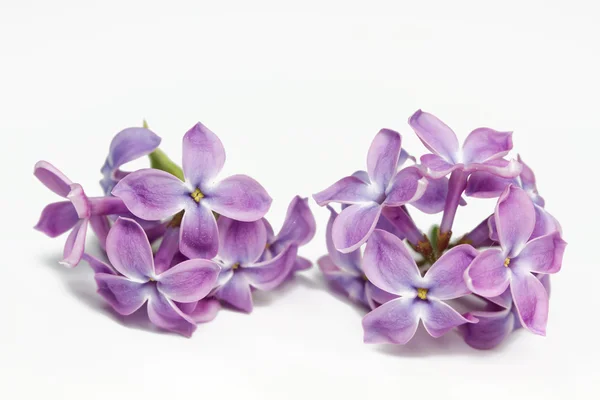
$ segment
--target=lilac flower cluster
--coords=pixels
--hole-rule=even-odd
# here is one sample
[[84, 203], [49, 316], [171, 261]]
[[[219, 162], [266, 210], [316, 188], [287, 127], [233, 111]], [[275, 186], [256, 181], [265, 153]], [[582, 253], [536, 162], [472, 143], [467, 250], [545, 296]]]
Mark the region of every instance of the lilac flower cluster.
[[[367, 171], [357, 171], [313, 196], [320, 206], [328, 205], [331, 214], [326, 233], [328, 255], [321, 257], [317, 263], [331, 287], [371, 310], [363, 319], [364, 339], [366, 343], [387, 343], [406, 344], [414, 335], [421, 320], [429, 335], [438, 338], [457, 326], [467, 343], [475, 348], [488, 349], [496, 346], [517, 328], [522, 327], [536, 334], [545, 335], [548, 312], [549, 275], [560, 270], [566, 243], [563, 239], [559, 222], [544, 209], [544, 201], [538, 193], [533, 172], [522, 160], [505, 158], [512, 149], [512, 132], [502, 132], [487, 128], [479, 128], [469, 133], [461, 148], [454, 132], [435, 116], [419, 110], [410, 117], [409, 124], [430, 153], [422, 156], [418, 164], [403, 166], [410, 158], [401, 147], [401, 135], [385, 128], [375, 136], [367, 154]], [[471, 231], [452, 242], [452, 227], [458, 207], [466, 204], [462, 195], [478, 198], [498, 198], [494, 212]], [[429, 237], [417, 227], [409, 212], [409, 205], [428, 214], [442, 213], [441, 224], [432, 228]], [[329, 203], [342, 204], [339, 216]], [[454, 307], [471, 307], [462, 315]]]
[[[120, 315], [130, 315], [146, 304], [149, 320], [160, 328], [191, 337], [198, 323], [212, 321], [223, 304], [248, 313], [253, 309], [253, 290], [271, 290], [280, 285], [296, 271], [309, 268], [311, 263], [298, 255], [298, 248], [311, 240], [315, 232], [315, 221], [306, 200], [296, 196], [289, 205], [284, 223], [277, 236], [265, 216], [271, 205], [272, 199], [258, 182], [245, 175], [235, 175], [221, 179], [217, 178], [225, 162], [225, 151], [219, 137], [199, 122], [184, 135], [182, 168], [173, 163], [158, 147], [162, 139], [146, 127], [124, 129], [112, 140], [107, 160], [101, 170], [103, 177], [100, 183], [105, 195], [101, 197], [88, 197], [81, 186], [73, 182], [48, 162], [41, 161], [36, 164], [33, 174], [47, 187], [65, 200], [45, 206], [36, 228], [52, 238], [70, 231], [64, 246], [62, 264], [73, 268], [85, 259], [93, 269], [99, 293]], [[87, 253], [85, 247], [88, 227], [92, 228], [105, 252], [109, 262], [104, 262]], [[127, 162], [149, 155], [152, 168], [128, 172], [121, 169]]]

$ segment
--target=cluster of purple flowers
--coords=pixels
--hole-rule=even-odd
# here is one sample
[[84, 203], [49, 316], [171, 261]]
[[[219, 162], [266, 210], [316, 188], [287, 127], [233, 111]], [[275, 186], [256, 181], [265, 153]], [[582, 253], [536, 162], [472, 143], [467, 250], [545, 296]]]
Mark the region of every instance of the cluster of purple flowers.
[[[101, 170], [103, 177], [100, 183], [105, 195], [101, 197], [88, 197], [80, 185], [71, 181], [50, 163], [41, 161], [36, 164], [33, 174], [48, 188], [66, 200], [46, 206], [35, 228], [54, 238], [70, 230], [64, 247], [62, 264], [75, 268], [83, 259], [93, 268], [99, 293], [119, 314], [130, 315], [146, 304], [149, 320], [158, 327], [190, 337], [198, 324], [212, 320], [223, 304], [248, 313], [253, 310], [252, 294], [254, 290], [271, 290], [280, 285], [296, 271], [309, 268], [312, 263], [298, 255], [298, 248], [311, 240], [315, 232], [315, 221], [306, 200], [296, 196], [289, 205], [285, 221], [277, 235], [265, 217], [273, 200], [258, 182], [245, 175], [235, 175], [222, 179], [216, 179], [225, 162], [225, 151], [219, 137], [199, 122], [184, 135], [182, 169], [171, 161], [158, 148], [162, 139], [146, 127], [126, 129], [118, 133], [111, 142], [108, 156]], [[109, 261], [104, 262], [87, 253], [85, 246], [88, 227], [93, 229]], [[120, 170], [127, 162], [149, 155], [152, 168], [128, 172]]]
[[[339, 214], [329, 205], [331, 214], [326, 233], [328, 255], [319, 259], [318, 264], [331, 287], [372, 310], [363, 318], [364, 340], [368, 343], [387, 343], [406, 344], [414, 335], [421, 320], [430, 336], [439, 337], [457, 326], [467, 343], [475, 348], [488, 349], [497, 345], [513, 331], [522, 327], [536, 334], [545, 335], [548, 312], [549, 275], [560, 270], [566, 243], [561, 237], [561, 225], [544, 209], [544, 201], [538, 193], [533, 172], [520, 158], [509, 160], [505, 158], [512, 149], [512, 132], [502, 132], [487, 128], [479, 128], [469, 133], [461, 148], [454, 132], [435, 116], [419, 110], [410, 117], [409, 124], [430, 153], [422, 156], [419, 164], [401, 148], [401, 135], [385, 128], [375, 136], [367, 155], [367, 171], [358, 171], [313, 196], [320, 206], [336, 203], [343, 205]], [[498, 198], [494, 212], [471, 231], [452, 241], [452, 227], [458, 206], [465, 204], [463, 197]], [[428, 214], [443, 213], [440, 225], [432, 228], [429, 237], [417, 227], [409, 212], [408, 205]], [[469, 304], [472, 309], [462, 315], [455, 309], [460, 303]], [[410, 159], [413, 165], [403, 166]]]

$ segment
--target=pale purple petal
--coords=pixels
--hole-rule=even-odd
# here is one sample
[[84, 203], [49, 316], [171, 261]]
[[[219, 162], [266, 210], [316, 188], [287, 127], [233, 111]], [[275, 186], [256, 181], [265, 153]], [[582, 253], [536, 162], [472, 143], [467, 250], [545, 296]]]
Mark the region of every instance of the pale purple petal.
[[296, 244], [299, 246], [306, 244], [314, 237], [316, 230], [316, 221], [308, 205], [308, 199], [295, 196], [294, 198], [288, 207], [285, 219], [281, 229], [277, 236], [277, 241], [281, 244], [291, 242]]
[[493, 348], [499, 345], [515, 328], [515, 317], [510, 309], [495, 311], [475, 311], [468, 313], [479, 320], [476, 324], [466, 324], [459, 326], [462, 332], [466, 343], [472, 347], [478, 349], [485, 350]]
[[488, 300], [501, 307], [504, 308], [510, 309], [511, 308], [513, 303], [512, 299], [512, 295], [509, 288], [507, 288], [503, 293], [498, 296], [491, 297], [487, 297]]
[[386, 206], [399, 206], [418, 200], [425, 192], [428, 183], [427, 179], [423, 177], [421, 173], [417, 167], [407, 167], [397, 173], [394, 177], [389, 190], [388, 190], [386, 198], [383, 204]]
[[494, 215], [498, 237], [505, 254], [510, 258], [518, 255], [530, 237], [535, 226], [535, 212], [533, 203], [525, 191], [515, 186], [511, 185], [503, 192], [498, 201]]
[[209, 260], [193, 259], [181, 263], [173, 267], [156, 277], [157, 285], [159, 291], [172, 300], [185, 303], [194, 302], [206, 297], [215, 285], [219, 274], [220, 268], [217, 264]]
[[159, 247], [154, 257], [155, 271], [157, 275], [162, 273], [171, 267], [173, 259], [179, 250], [179, 243], [180, 229], [179, 227], [169, 226], [165, 232]]
[[80, 219], [89, 218], [92, 214], [91, 206], [90, 202], [85, 193], [81, 185], [75, 183], [70, 186], [71, 190], [67, 195], [67, 197], [74, 207]]
[[365, 285], [365, 292], [366, 296], [370, 299], [371, 303], [373, 309], [380, 305], [388, 302], [398, 297], [398, 296], [387, 292], [379, 288], [372, 283], [367, 281]]
[[293, 264], [292, 271], [303, 271], [311, 268], [313, 264], [312, 261], [300, 256], [297, 256], [296, 259]]
[[334, 245], [332, 235], [333, 224], [338, 215], [336, 211], [331, 207], [327, 206], [330, 212], [330, 217], [326, 229], [326, 244], [328, 252], [332, 262], [338, 267], [345, 271], [350, 272], [356, 275], [363, 273], [360, 267], [361, 263], [361, 254], [360, 249], [347, 253], [342, 253], [337, 250]]
[[320, 207], [328, 204], [331, 202], [336, 202], [344, 204], [358, 204], [373, 201], [377, 198], [378, 194], [363, 180], [355, 176], [349, 176], [342, 179], [332, 185], [328, 188], [320, 192], [313, 195], [313, 198]]
[[510, 265], [511, 269], [517, 269], [524, 272], [531, 272], [547, 274], [552, 274], [558, 272], [561, 268], [563, 256], [567, 243], [561, 237], [559, 232], [555, 232], [547, 235], [542, 236], [528, 242], [519, 255], [519, 256], [512, 260]]
[[419, 316], [418, 307], [415, 307], [415, 300], [411, 298], [400, 298], [389, 301], [367, 314], [363, 319], [362, 324], [364, 332], [364, 343], [383, 343], [406, 344], [414, 335], [417, 329], [419, 321]]
[[204, 323], [212, 321], [216, 316], [218, 312], [221, 308], [221, 306], [218, 300], [210, 298], [211, 299], [204, 299], [197, 302], [194, 309], [187, 313], [194, 321], [196, 323]]
[[240, 310], [250, 313], [253, 308], [252, 296], [250, 286], [243, 274], [234, 273], [232, 277], [222, 286], [216, 291], [215, 296], [219, 299]]
[[503, 159], [497, 159], [493, 160], [490, 160], [483, 163], [472, 163], [465, 166], [464, 170], [468, 172], [477, 172], [475, 171], [487, 172], [501, 177], [508, 178], [514, 178], [518, 176], [521, 172], [522, 166], [517, 160], [513, 159], [508, 161]]
[[341, 269], [333, 263], [329, 256], [323, 256], [317, 261], [320, 269], [324, 276], [327, 282], [333, 290], [347, 297], [352, 301], [370, 307], [369, 302], [366, 296], [366, 288], [364, 279], [360, 276]]
[[109, 153], [106, 160], [106, 163], [111, 172], [117, 169], [127, 163], [149, 154], [157, 148], [160, 144], [161, 138], [147, 128], [135, 127], [124, 129], [115, 135], [111, 142], [109, 149]]
[[421, 168], [427, 176], [433, 179], [439, 179], [446, 176], [456, 169], [462, 168], [462, 164], [453, 164], [449, 163], [439, 156], [434, 154], [426, 154], [420, 157], [421, 164]]
[[[535, 175], [533, 171], [527, 164], [523, 162], [522, 158], [518, 154], [517, 160], [522, 166], [522, 170], [520, 176], [522, 187], [525, 191], [531, 191], [537, 193], [536, 180]], [[543, 204], [540, 205], [543, 206]]]
[[464, 275], [466, 283], [470, 290], [477, 294], [487, 297], [493, 297], [498, 296], [504, 292], [510, 283], [511, 274], [511, 270], [504, 265], [506, 257], [500, 249], [492, 248], [482, 252], [474, 259]]
[[90, 225], [99, 242], [101, 248], [105, 250], [106, 248], [106, 240], [109, 232], [111, 228], [111, 224], [107, 216], [91, 216], [89, 219]]
[[426, 302], [420, 302], [421, 315], [421, 319], [426, 330], [432, 337], [437, 338], [442, 336], [454, 327], [467, 323], [476, 323], [478, 319], [468, 314], [463, 316], [446, 303], [436, 300], [431, 300]]
[[463, 244], [452, 248], [441, 256], [426, 273], [424, 279], [425, 285], [429, 290], [428, 294], [440, 300], [454, 299], [470, 293], [463, 277], [465, 271], [478, 254], [478, 251], [469, 245]]
[[513, 148], [512, 137], [512, 132], [502, 132], [487, 128], [477, 128], [468, 135], [463, 144], [463, 148], [462, 152], [465, 164], [474, 163], [482, 163], [489, 160], [500, 158], [506, 155]]
[[362, 265], [365, 274], [371, 282], [381, 289], [392, 294], [405, 295], [415, 295], [415, 287], [419, 287], [422, 280], [419, 270], [413, 258], [404, 244], [401, 240], [392, 234], [381, 230], [375, 230], [367, 243]]
[[82, 219], [74, 226], [66, 241], [63, 251], [63, 259], [59, 262], [62, 264], [69, 267], [73, 267], [77, 266], [82, 258], [85, 248], [86, 237], [89, 221], [86, 219]]
[[355, 204], [343, 210], [334, 222], [332, 230], [332, 236], [334, 245], [337, 250], [344, 253], [352, 252], [360, 247], [369, 237], [375, 228], [380, 216], [382, 207], [374, 202], [363, 204]]
[[267, 212], [271, 206], [272, 200], [264, 188], [255, 180], [245, 175], [233, 175], [217, 183], [213, 186], [209, 188], [204, 188], [203, 192], [206, 197], [201, 201], [214, 211], [221, 215], [234, 219], [242, 221], [255, 221], [261, 219]]
[[499, 197], [509, 184], [515, 184], [517, 180], [513, 179], [505, 178], [486, 172], [473, 172], [469, 177], [465, 193], [466, 196], [478, 198], [492, 198]]
[[115, 223], [108, 235], [106, 245], [106, 249], [108, 257], [112, 265], [118, 272], [132, 280], [146, 282], [154, 276], [154, 266], [152, 249], [144, 231], [138, 223], [131, 219], [120, 217]]
[[153, 324], [163, 329], [177, 333], [187, 337], [190, 337], [196, 329], [196, 325], [192, 318], [184, 313], [169, 299], [159, 292], [156, 288], [153, 288], [152, 295], [149, 297], [147, 309], [149, 318]]
[[409, 124], [413, 129], [425, 146], [432, 152], [442, 157], [447, 161], [453, 163], [457, 163], [459, 152], [459, 145], [458, 140], [454, 132], [449, 127], [436, 117], [429, 113], [418, 110], [409, 118]]
[[95, 273], [100, 273], [112, 275], [118, 275], [118, 273], [108, 264], [98, 259], [97, 258], [86, 253], [83, 253], [82, 260], [86, 261], [90, 266]]
[[73, 182], [51, 164], [45, 161], [38, 161], [34, 167], [34, 174], [44, 185], [55, 193], [62, 197], [66, 197], [71, 190], [70, 186]]
[[143, 283], [132, 281], [125, 277], [104, 273], [96, 273], [95, 278], [98, 288], [98, 292], [113, 308], [117, 312], [122, 315], [130, 315], [141, 307], [147, 300], [149, 292]]
[[513, 278], [510, 286], [513, 299], [516, 308], [521, 322], [524, 327], [534, 333], [545, 336], [546, 327], [548, 316], [549, 299], [542, 283], [534, 276], [529, 272], [518, 273], [513, 274]]
[[189, 190], [185, 188], [184, 183], [176, 177], [166, 172], [154, 169], [142, 169], [129, 174], [121, 180], [113, 189], [112, 194], [117, 197], [121, 198], [129, 210], [137, 217], [147, 220], [160, 220], [171, 216], [183, 209], [189, 200]]
[[367, 170], [371, 181], [384, 190], [394, 175], [398, 164], [399, 156], [401, 149], [401, 138], [400, 134], [392, 130], [386, 129], [382, 129], [374, 138], [369, 148], [367, 160]]
[[562, 228], [559, 222], [548, 212], [543, 208], [537, 204], [534, 204], [536, 219], [535, 227], [530, 238], [532, 239], [555, 232], [562, 233]]
[[189, 258], [196, 258], [211, 259], [217, 255], [219, 246], [219, 241], [217, 223], [211, 210], [202, 204], [194, 204], [187, 207], [184, 213], [180, 229], [179, 248], [182, 253]]
[[265, 225], [262, 219], [252, 222], [246, 222], [238, 221], [225, 217], [220, 217], [217, 221], [219, 238], [219, 257], [224, 261], [230, 264], [238, 263], [243, 264], [249, 264], [257, 261], [263, 252], [267, 243], [267, 234]]
[[410, 202], [411, 205], [423, 212], [429, 214], [435, 214], [441, 212], [444, 208], [446, 199], [448, 192], [448, 179], [444, 177], [439, 179], [432, 179], [428, 180], [426, 189], [422, 196], [414, 201]]
[[233, 275], [243, 275], [248, 283], [260, 290], [271, 290], [280, 285], [289, 274], [294, 264], [297, 254], [297, 245], [291, 245], [272, 259], [259, 263], [241, 267], [239, 272]]
[[46, 206], [43, 211], [38, 222], [35, 227], [35, 229], [40, 231], [51, 237], [56, 237], [66, 232], [75, 226], [79, 220], [79, 218], [75, 209], [70, 201], [63, 201], [61, 202], [53, 203]]
[[364, 182], [364, 183], [369, 184], [371, 183], [369, 176], [367, 172], [363, 170], [358, 170], [353, 173], [352, 176], [357, 178]]
[[213, 181], [223, 167], [226, 157], [223, 145], [219, 138], [211, 131], [201, 123], [198, 123], [184, 135], [183, 142], [183, 158], [182, 166], [186, 180], [192, 184], [194, 188], [201, 187]]

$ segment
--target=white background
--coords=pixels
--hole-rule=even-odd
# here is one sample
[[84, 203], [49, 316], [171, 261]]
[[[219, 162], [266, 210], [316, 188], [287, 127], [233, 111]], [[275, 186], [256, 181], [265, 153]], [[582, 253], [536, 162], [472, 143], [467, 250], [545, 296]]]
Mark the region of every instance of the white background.
[[[3, 213], [1, 242], [0, 399], [202, 399], [213, 398], [256, 399], [327, 398], [392, 399], [466, 398], [481, 399], [594, 399], [599, 393], [598, 349], [600, 264], [598, 257], [598, 119], [600, 83], [600, 13], [596, 1], [391, 1], [386, 3], [357, 1], [239, 2], [61, 1], [2, 1], [0, 7], [0, 162], [3, 169], [0, 202]], [[549, 211], [561, 221], [568, 244], [562, 271], [554, 277], [548, 334], [544, 339], [520, 330], [496, 350], [484, 352], [469, 348], [454, 331], [435, 341], [422, 332], [407, 346], [371, 346], [362, 344], [361, 309], [349, 305], [327, 291], [316, 269], [276, 292], [258, 295], [252, 315], [222, 311], [214, 322], [200, 326], [192, 339], [150, 331], [142, 319], [118, 319], [96, 294], [91, 272], [85, 264], [71, 271], [57, 264], [65, 238], [52, 240], [32, 229], [44, 205], [58, 199], [31, 175], [36, 160], [47, 159], [86, 188], [89, 195], [100, 195], [99, 174], [111, 137], [122, 128], [140, 125], [143, 117], [163, 139], [163, 149], [179, 161], [181, 135], [199, 119], [220, 136], [228, 152], [224, 174], [247, 173], [261, 182], [275, 199], [269, 217], [277, 228], [293, 195], [309, 195], [364, 166], [367, 149], [378, 128], [389, 127], [402, 133], [404, 147], [417, 156], [425, 152], [405, 120], [419, 107], [434, 113], [454, 128], [461, 140], [475, 127], [485, 126], [514, 131], [515, 148], [534, 169]], [[454, 231], [463, 233], [492, 211], [494, 202], [469, 199], [469, 208], [459, 210]], [[325, 252], [324, 233], [328, 213], [310, 201], [319, 225], [316, 238], [300, 252], [314, 261]], [[440, 220], [440, 216], [417, 218], [423, 226]]]

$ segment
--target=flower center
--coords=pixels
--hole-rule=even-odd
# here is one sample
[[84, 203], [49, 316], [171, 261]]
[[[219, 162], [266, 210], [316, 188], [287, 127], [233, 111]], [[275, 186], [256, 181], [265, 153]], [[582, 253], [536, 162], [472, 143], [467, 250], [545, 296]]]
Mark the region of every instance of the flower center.
[[504, 265], [505, 267], [509, 267], [511, 260], [507, 257], [504, 261]]
[[417, 291], [417, 297], [421, 299], [422, 300], [426, 300], [427, 298], [428, 289], [424, 288], [418, 288]]
[[205, 197], [203, 193], [201, 192], [199, 188], [196, 188], [190, 195], [193, 199], [195, 202], [199, 203], [201, 199]]
[[240, 263], [236, 263], [232, 266], [232, 270], [235, 270], [239, 268], [240, 267]]

